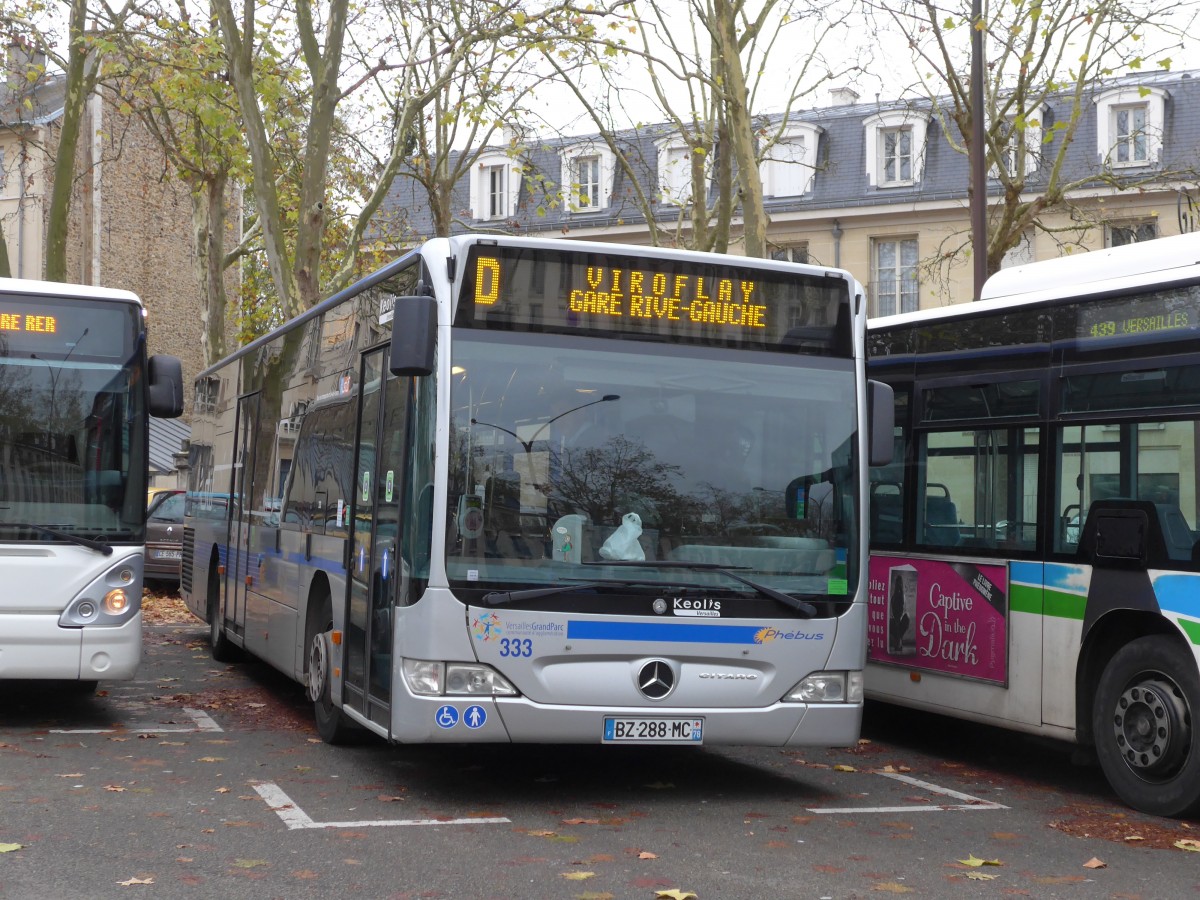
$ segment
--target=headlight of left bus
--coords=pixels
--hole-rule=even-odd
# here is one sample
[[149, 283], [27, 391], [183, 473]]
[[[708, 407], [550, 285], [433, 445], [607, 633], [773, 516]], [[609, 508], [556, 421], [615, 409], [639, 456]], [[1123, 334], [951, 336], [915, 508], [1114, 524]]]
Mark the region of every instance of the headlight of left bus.
[[413, 694], [427, 696], [513, 696], [518, 693], [510, 682], [488, 665], [404, 659], [402, 669], [407, 686]]
[[822, 703], [861, 703], [863, 699], [863, 673], [859, 671], [815, 672], [803, 679], [787, 694], [782, 698], [784, 702]]
[[77, 593], [60, 616], [59, 623], [60, 627], [112, 627], [124, 624], [140, 610], [142, 577], [141, 556], [133, 556], [122, 560]]

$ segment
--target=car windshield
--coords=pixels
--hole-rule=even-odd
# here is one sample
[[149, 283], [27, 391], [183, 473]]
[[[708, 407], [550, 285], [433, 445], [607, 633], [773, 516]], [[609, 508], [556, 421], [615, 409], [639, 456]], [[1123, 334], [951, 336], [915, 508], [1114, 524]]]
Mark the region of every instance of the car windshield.
[[[755, 590], [717, 570], [721, 567], [769, 588], [809, 597], [845, 600], [856, 565], [855, 483], [852, 460], [856, 415], [853, 361], [734, 350], [686, 350], [666, 345], [545, 335], [502, 335], [456, 332], [453, 366], [447, 570], [457, 592], [533, 589], [576, 579], [587, 584], [690, 586], [752, 596]], [[568, 591], [551, 595], [561, 604], [571, 603]]]

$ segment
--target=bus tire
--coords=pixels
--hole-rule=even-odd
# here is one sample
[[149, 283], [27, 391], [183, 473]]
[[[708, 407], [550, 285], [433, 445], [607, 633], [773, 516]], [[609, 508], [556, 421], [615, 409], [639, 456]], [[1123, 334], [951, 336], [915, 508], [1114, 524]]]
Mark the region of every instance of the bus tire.
[[332, 661], [332, 645], [331, 636], [333, 629], [332, 606], [331, 598], [326, 594], [316, 606], [317, 614], [313, 624], [308, 628], [310, 633], [306, 674], [308, 697], [313, 701], [315, 722], [318, 734], [324, 742], [335, 745], [353, 742], [361, 731], [333, 704], [331, 696]]
[[220, 605], [221, 582], [217, 568], [214, 564], [209, 570], [207, 594], [207, 611], [211, 656], [217, 662], [230, 663], [238, 660], [238, 649], [230, 640], [222, 628]]
[[1099, 679], [1093, 706], [1093, 730], [1098, 759], [1109, 784], [1126, 804], [1145, 813], [1179, 818], [1200, 811], [1200, 733], [1194, 716], [1200, 713], [1200, 677], [1193, 654], [1180, 642], [1159, 634], [1134, 639], [1113, 654]]

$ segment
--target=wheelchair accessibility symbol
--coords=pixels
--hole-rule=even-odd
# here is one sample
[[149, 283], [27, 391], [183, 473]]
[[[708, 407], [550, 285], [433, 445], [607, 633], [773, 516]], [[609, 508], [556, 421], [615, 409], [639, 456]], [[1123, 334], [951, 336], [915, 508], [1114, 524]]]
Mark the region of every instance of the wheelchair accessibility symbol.
[[448, 729], [453, 727], [459, 722], [459, 714], [456, 708], [448, 705], [444, 705], [439, 708], [435, 715], [435, 721], [438, 726], [444, 729]]

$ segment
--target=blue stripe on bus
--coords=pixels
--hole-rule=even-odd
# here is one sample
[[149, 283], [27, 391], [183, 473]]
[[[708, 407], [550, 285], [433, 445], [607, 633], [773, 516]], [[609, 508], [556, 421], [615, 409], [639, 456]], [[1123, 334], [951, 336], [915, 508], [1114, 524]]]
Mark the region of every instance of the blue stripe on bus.
[[1017, 561], [1010, 561], [1009, 566], [1009, 574], [1010, 582], [1016, 582], [1029, 585], [1041, 585], [1043, 581], [1043, 564]]
[[1192, 574], [1163, 574], [1154, 579], [1153, 585], [1160, 609], [1165, 612], [1172, 612], [1200, 619], [1200, 578]]
[[755, 638], [763, 629], [757, 626], [710, 625], [658, 622], [618, 622], [585, 620], [577, 621], [572, 620], [567, 623], [567, 639], [625, 641], [698, 643], [723, 644], [756, 644]]

